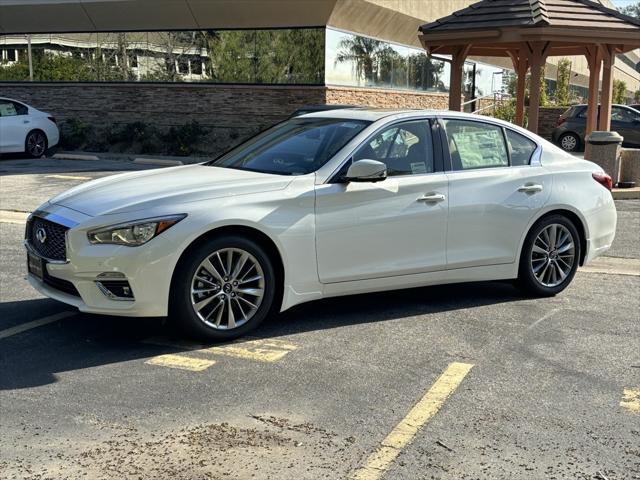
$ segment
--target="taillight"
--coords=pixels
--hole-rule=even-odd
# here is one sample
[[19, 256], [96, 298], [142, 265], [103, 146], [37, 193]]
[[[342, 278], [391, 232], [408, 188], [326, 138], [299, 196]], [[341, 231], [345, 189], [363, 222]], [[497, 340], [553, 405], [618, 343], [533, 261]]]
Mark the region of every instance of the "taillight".
[[57, 124], [56, 119], [54, 117], [50, 116], [47, 117], [48, 119], [49, 120], [55, 124]]
[[592, 173], [592, 176], [594, 180], [595, 180], [610, 191], [612, 190], [613, 186], [612, 179], [608, 174], [604, 173]]

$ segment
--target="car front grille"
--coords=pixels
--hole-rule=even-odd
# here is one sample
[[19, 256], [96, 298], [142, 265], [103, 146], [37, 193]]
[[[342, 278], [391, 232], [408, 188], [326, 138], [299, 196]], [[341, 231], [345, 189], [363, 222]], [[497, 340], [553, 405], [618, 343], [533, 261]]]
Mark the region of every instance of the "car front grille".
[[25, 235], [28, 244], [41, 256], [49, 260], [62, 261], [66, 261], [66, 232], [69, 227], [38, 217], [33, 216], [27, 223]]

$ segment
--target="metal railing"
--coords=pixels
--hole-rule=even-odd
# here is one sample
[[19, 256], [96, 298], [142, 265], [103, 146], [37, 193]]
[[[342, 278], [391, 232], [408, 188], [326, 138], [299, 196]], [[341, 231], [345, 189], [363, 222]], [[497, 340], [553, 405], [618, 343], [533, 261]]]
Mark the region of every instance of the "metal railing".
[[477, 97], [462, 103], [462, 107], [487, 99], [491, 99], [494, 101], [490, 104], [486, 105], [471, 112], [472, 113], [477, 114], [491, 109], [495, 112], [496, 106], [502, 103], [511, 99], [513, 95], [506, 93], [497, 91], [495, 92]]

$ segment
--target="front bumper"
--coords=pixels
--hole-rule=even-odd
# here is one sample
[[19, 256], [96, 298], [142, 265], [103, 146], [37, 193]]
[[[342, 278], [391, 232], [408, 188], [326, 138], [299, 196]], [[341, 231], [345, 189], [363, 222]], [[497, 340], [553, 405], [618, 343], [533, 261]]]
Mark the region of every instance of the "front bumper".
[[[138, 317], [155, 317], [167, 315], [171, 278], [180, 249], [178, 235], [171, 235], [171, 229], [163, 233], [162, 237], [151, 240], [148, 244], [138, 247], [129, 247], [114, 245], [93, 245], [88, 242], [85, 228], [80, 225], [67, 230], [66, 261], [44, 263], [45, 275], [49, 281], [43, 281], [31, 273], [27, 273], [27, 279], [32, 286], [41, 293], [49, 297], [76, 307], [83, 312], [110, 315]], [[104, 274], [119, 275], [119, 278], [127, 281], [133, 293], [133, 299], [114, 298], [99, 284]], [[49, 210], [55, 210], [56, 215], [62, 216], [74, 214], [61, 207], [50, 206]], [[77, 291], [78, 296], [70, 293], [73, 289], [56, 288], [56, 283], [64, 286], [64, 282], [69, 282]], [[32, 254], [34, 250], [27, 245]]]

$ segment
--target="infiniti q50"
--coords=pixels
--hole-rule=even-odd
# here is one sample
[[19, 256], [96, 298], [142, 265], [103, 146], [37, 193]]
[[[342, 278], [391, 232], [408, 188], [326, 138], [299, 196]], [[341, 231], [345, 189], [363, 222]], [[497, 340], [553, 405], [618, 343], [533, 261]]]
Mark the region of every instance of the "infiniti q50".
[[242, 335], [272, 314], [304, 302], [326, 297], [446, 283], [514, 279], [531, 295], [555, 296], [569, 285], [578, 267], [609, 249], [615, 234], [616, 212], [610, 189], [612, 180], [596, 164], [574, 157], [527, 131], [503, 121], [454, 112], [347, 109], [312, 113], [292, 118], [263, 132], [215, 160], [201, 164], [121, 174], [86, 183], [50, 199], [29, 217], [26, 229], [28, 280], [39, 292], [88, 312], [135, 317], [171, 316], [193, 335], [220, 341]]

